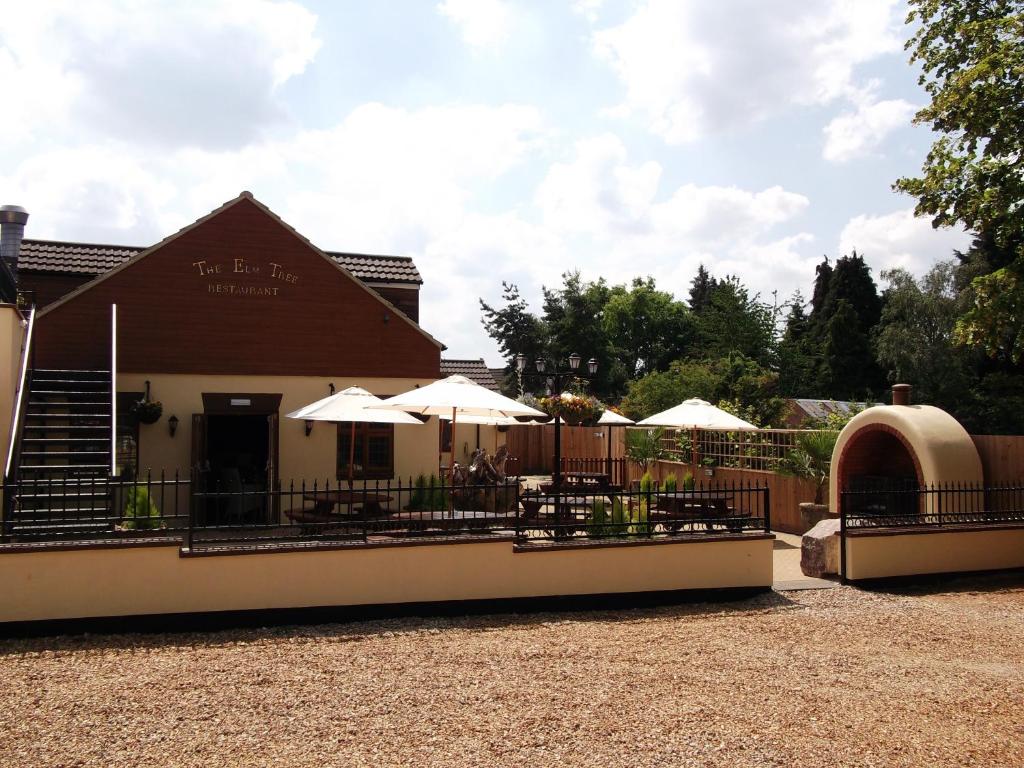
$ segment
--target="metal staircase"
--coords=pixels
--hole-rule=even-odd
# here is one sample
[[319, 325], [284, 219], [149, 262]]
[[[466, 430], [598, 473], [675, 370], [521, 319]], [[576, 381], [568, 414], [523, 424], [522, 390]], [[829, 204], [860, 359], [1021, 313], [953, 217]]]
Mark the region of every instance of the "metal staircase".
[[109, 371], [35, 369], [29, 378], [17, 462], [18, 499], [8, 524], [8, 533], [18, 538], [42, 537], [57, 533], [102, 533], [111, 530], [108, 478], [110, 467], [110, 438], [112, 426], [111, 379]]

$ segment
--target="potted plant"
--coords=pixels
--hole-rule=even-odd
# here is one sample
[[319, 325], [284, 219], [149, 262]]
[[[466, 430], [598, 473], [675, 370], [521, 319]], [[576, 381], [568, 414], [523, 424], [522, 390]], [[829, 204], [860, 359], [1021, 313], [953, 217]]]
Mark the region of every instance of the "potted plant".
[[809, 480], [815, 484], [815, 494], [813, 502], [804, 502], [799, 504], [802, 523], [808, 530], [821, 520], [829, 516], [829, 507], [824, 501], [825, 489], [829, 481], [831, 458], [839, 433], [828, 431], [803, 431], [797, 436], [794, 447], [780, 463], [779, 470], [780, 474]]
[[667, 452], [662, 443], [665, 428], [660, 427], [653, 429], [628, 429], [625, 436], [626, 440], [625, 454], [627, 459], [640, 466], [644, 473], [648, 473], [651, 464], [667, 456]]
[[133, 403], [129, 411], [130, 416], [140, 423], [145, 424], [154, 424], [159, 420], [162, 414], [162, 403], [159, 401], [152, 401], [144, 398]]

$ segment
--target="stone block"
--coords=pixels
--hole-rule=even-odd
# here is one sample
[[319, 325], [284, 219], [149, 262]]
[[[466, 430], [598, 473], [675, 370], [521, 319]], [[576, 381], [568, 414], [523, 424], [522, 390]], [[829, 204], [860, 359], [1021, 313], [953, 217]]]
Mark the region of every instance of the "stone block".
[[826, 519], [817, 523], [811, 530], [804, 534], [801, 540], [801, 569], [804, 575], [820, 578], [830, 574], [838, 574], [840, 561], [839, 542], [840, 519]]

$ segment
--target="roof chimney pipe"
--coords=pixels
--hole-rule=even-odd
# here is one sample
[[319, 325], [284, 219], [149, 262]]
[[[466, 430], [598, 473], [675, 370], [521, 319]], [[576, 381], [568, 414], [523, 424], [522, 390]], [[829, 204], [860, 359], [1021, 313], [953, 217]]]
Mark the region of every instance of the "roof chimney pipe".
[[911, 384], [894, 384], [892, 388], [892, 405], [910, 406], [911, 402]]
[[2, 205], [0, 209], [0, 256], [16, 281], [19, 255], [25, 227], [29, 216], [28, 212], [22, 207], [13, 205]]

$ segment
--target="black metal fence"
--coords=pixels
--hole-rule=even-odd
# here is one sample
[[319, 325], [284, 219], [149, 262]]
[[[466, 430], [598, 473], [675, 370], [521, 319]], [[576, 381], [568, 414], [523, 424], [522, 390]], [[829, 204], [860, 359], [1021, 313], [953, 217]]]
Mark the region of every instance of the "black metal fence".
[[964, 524], [999, 524], [1024, 522], [1024, 483], [988, 486], [957, 483], [948, 483], [925, 486], [893, 484], [886, 487], [867, 488], [842, 491], [841, 508], [842, 528], [933, 527]]
[[768, 488], [736, 483], [680, 488], [649, 487], [628, 489], [591, 483], [527, 490], [518, 477], [490, 485], [449, 485], [437, 478], [359, 483], [353, 488], [338, 482], [292, 482], [267, 488], [242, 483], [229, 488], [199, 479], [164, 474], [136, 479], [62, 476], [4, 484], [3, 541], [8, 542], [49, 542], [175, 537], [190, 549], [298, 544], [375, 542], [404, 537], [468, 537], [506, 535], [520, 542], [660, 538], [688, 534], [738, 533], [770, 530]]

